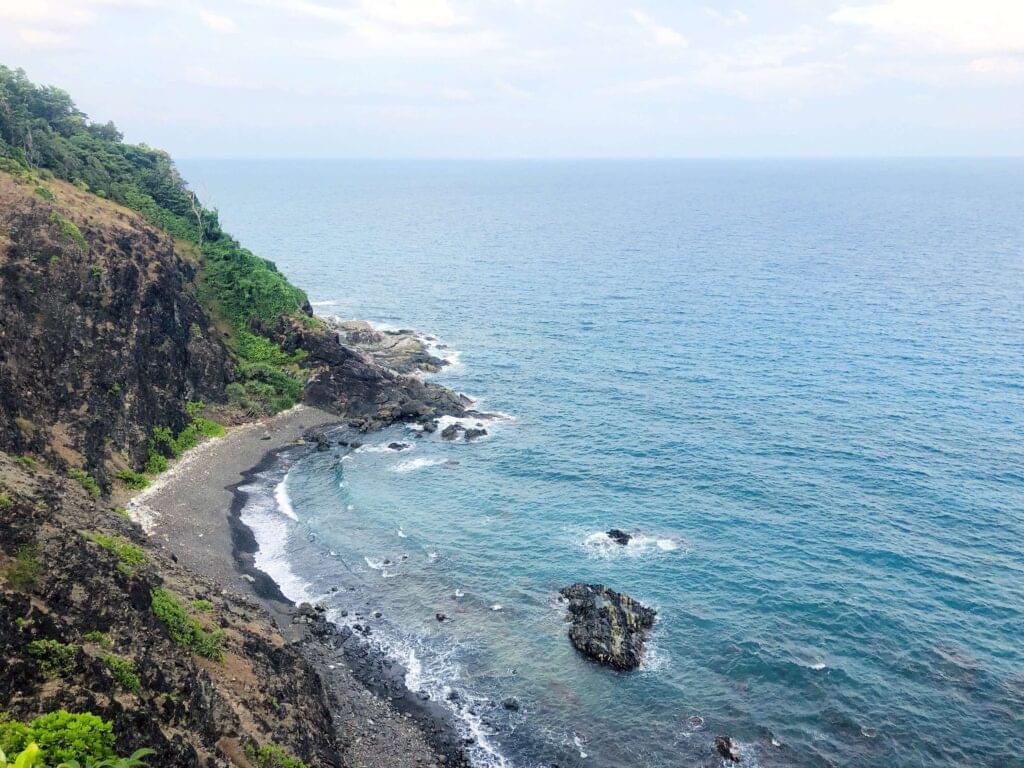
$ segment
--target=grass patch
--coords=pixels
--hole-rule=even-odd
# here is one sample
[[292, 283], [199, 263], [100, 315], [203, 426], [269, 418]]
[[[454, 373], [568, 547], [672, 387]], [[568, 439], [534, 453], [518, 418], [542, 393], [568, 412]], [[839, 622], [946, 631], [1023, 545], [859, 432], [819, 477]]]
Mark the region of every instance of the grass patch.
[[55, 200], [55, 196], [51, 190], [45, 186], [41, 185], [37, 185], [34, 190], [37, 195], [43, 199], [49, 202], [53, 202]]
[[34, 458], [30, 456], [24, 455], [16, 457], [15, 461], [23, 466], [30, 469], [34, 468], [38, 465], [38, 461]]
[[193, 609], [198, 612], [205, 613], [212, 611], [213, 605], [210, 601], [203, 599], [197, 599], [192, 602]]
[[60, 214], [56, 211], [52, 211], [50, 215], [50, 221], [57, 225], [62, 238], [66, 242], [75, 244], [83, 253], [88, 253], [88, 245], [79, 228], [71, 221]]
[[129, 575], [133, 575], [136, 569], [146, 564], [146, 557], [142, 549], [120, 537], [108, 536], [104, 534], [89, 532], [82, 532], [84, 537], [115, 555], [119, 562], [119, 566], [123, 566], [122, 571]]
[[218, 629], [210, 631], [205, 630], [198, 620], [191, 616], [173, 594], [162, 588], [157, 588], [151, 591], [151, 608], [155, 616], [167, 627], [172, 639], [177, 643], [190, 648], [199, 655], [217, 661], [222, 661], [224, 656], [223, 646], [225, 633]]
[[39, 558], [39, 549], [37, 545], [29, 544], [20, 546], [16, 553], [13, 566], [9, 570], [7, 576], [7, 584], [16, 590], [28, 590], [34, 586], [42, 568]]
[[297, 758], [289, 757], [282, 748], [275, 745], [267, 745], [257, 748], [249, 744], [246, 749], [246, 755], [256, 768], [307, 768], [306, 764]]
[[0, 494], [0, 511], [9, 511], [14, 508], [14, 503], [12, 499], [8, 496], [4, 494]]
[[98, 630], [95, 630], [84, 633], [83, 637], [83, 641], [96, 644], [106, 648], [112, 647], [112, 642], [107, 634]]
[[69, 472], [69, 476], [79, 482], [79, 483], [92, 498], [98, 498], [101, 494], [101, 490], [96, 480], [89, 475], [84, 470], [78, 469], [74, 469]]
[[115, 679], [121, 687], [133, 693], [138, 694], [141, 689], [141, 682], [136, 671], [134, 663], [128, 659], [113, 655], [106, 655], [103, 660], [111, 671]]
[[149, 478], [143, 473], [137, 472], [129, 468], [126, 468], [116, 472], [115, 477], [123, 482], [129, 489], [136, 490], [141, 490], [147, 487], [150, 483]]
[[76, 650], [76, 646], [69, 644], [65, 644], [55, 640], [44, 640], [32, 640], [28, 646], [29, 653], [36, 661], [41, 671], [48, 677], [61, 677], [71, 671]]

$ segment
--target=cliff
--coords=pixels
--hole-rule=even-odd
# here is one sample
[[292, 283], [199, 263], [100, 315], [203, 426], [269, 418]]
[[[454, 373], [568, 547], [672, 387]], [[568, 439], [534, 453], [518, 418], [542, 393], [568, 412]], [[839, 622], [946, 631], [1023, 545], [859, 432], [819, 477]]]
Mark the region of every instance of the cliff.
[[[99, 716], [110, 730], [105, 751], [70, 753], [83, 760], [153, 748], [152, 766], [344, 766], [346, 746], [332, 714], [340, 704], [302, 633], [278, 625], [255, 601], [183, 568], [168, 551], [152, 544], [118, 505], [204, 437], [306, 401], [362, 430], [465, 411], [465, 400], [447, 390], [380, 365], [312, 315], [304, 294], [268, 263], [247, 251], [220, 229], [217, 217], [191, 194], [164, 152], [123, 143], [114, 126], [91, 124], [63, 92], [31, 85], [23, 74], [0, 66], [0, 701], [0, 748], [9, 754], [30, 739], [74, 739], [32, 719], [62, 710]], [[53, 746], [43, 763], [56, 765]]]

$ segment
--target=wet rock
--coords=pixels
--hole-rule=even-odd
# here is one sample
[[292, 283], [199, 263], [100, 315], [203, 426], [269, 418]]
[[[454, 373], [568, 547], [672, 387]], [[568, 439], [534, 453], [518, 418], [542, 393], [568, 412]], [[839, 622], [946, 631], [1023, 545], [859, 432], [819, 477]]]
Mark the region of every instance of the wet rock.
[[465, 431], [464, 437], [466, 441], [471, 441], [479, 438], [488, 435], [487, 429], [482, 428], [470, 428]]
[[520, 705], [517, 699], [513, 697], [509, 697], [502, 700], [502, 705], [506, 710], [513, 711], [520, 711]]
[[441, 439], [451, 441], [457, 439], [459, 435], [465, 433], [465, 427], [458, 423], [453, 423], [442, 430], [441, 435]]
[[614, 528], [607, 531], [607, 536], [615, 542], [623, 546], [627, 545], [633, 537], [631, 535], [617, 528]]
[[569, 633], [569, 638], [578, 651], [596, 661], [619, 670], [630, 670], [640, 666], [647, 630], [653, 626], [656, 612], [646, 607], [627, 595], [616, 592], [603, 585], [578, 583], [562, 589], [560, 593], [568, 602], [569, 617], [572, 623]]
[[741, 756], [738, 745], [731, 737], [725, 735], [716, 737], [714, 745], [717, 752], [725, 759], [734, 763], [741, 763]]
[[397, 451], [401, 451], [406, 449], [410, 447], [410, 445], [406, 443], [397, 442], [393, 442], [388, 445], [389, 449]]
[[435, 617], [438, 622], [442, 622], [446, 620], [447, 620], [447, 615], [441, 612], [436, 612]]

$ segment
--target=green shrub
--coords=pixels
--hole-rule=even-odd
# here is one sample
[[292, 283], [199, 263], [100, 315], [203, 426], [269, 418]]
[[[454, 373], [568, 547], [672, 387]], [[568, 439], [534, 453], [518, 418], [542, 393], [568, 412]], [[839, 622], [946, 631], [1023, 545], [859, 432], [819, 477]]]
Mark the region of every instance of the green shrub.
[[300, 760], [288, 756], [283, 749], [275, 745], [267, 745], [257, 748], [249, 744], [246, 749], [246, 755], [256, 768], [307, 768], [306, 764]]
[[69, 472], [70, 477], [78, 481], [80, 485], [84, 488], [91, 497], [98, 498], [101, 494], [101, 490], [96, 480], [89, 475], [84, 470], [78, 469], [74, 469]]
[[115, 537], [93, 532], [82, 532], [84, 537], [115, 555], [121, 565], [126, 567], [128, 575], [133, 574], [135, 569], [146, 564], [146, 557], [142, 549], [120, 537]]
[[23, 750], [33, 743], [37, 744], [41, 751], [44, 765], [54, 767], [65, 761], [80, 761], [88, 765], [114, 757], [114, 747], [115, 739], [111, 723], [89, 713], [73, 714], [60, 710], [36, 718], [27, 725], [13, 721], [0, 721], [0, 749], [9, 754]]
[[16, 457], [15, 461], [24, 466], [28, 468], [34, 468], [38, 465], [38, 461], [34, 458], [26, 455]]
[[83, 639], [85, 642], [94, 643], [106, 648], [112, 645], [111, 641], [108, 635], [98, 630], [93, 630], [83, 634]]
[[201, 436], [212, 438], [223, 437], [226, 433], [225, 427], [219, 423], [207, 418], [200, 416], [196, 416], [193, 423]]
[[224, 633], [218, 629], [206, 631], [197, 619], [189, 615], [175, 596], [164, 588], [156, 588], [151, 591], [151, 608], [155, 616], [167, 627], [172, 640], [179, 644], [190, 648], [199, 655], [222, 662], [224, 654], [223, 647]]
[[130, 660], [120, 657], [112, 655], [108, 655], [103, 658], [105, 663], [111, 671], [115, 679], [124, 689], [137, 694], [141, 688], [141, 683], [135, 668], [134, 663]]
[[0, 493], [0, 511], [8, 511], [14, 508], [14, 501], [8, 496]]
[[48, 188], [42, 185], [37, 185], [35, 188], [35, 193], [40, 197], [52, 203], [55, 199], [53, 192]]
[[84, 253], [88, 251], [88, 245], [84, 237], [78, 227], [71, 221], [60, 214], [56, 211], [52, 211], [50, 215], [50, 220], [58, 226], [62, 237], [66, 242], [74, 244]]
[[50, 677], [60, 677], [67, 673], [71, 670], [76, 649], [74, 645], [62, 643], [58, 641], [45, 639], [31, 641], [28, 646], [29, 654], [36, 659], [38, 666], [44, 674]]
[[7, 573], [7, 582], [13, 589], [25, 590], [29, 589], [35, 585], [36, 580], [42, 569], [39, 559], [39, 549], [36, 544], [21, 545], [16, 552], [14, 563]]
[[210, 601], [203, 599], [197, 599], [192, 602], [192, 606], [195, 611], [204, 613], [209, 612], [213, 609], [213, 605]]
[[115, 476], [125, 484], [129, 489], [136, 490], [140, 490], [146, 488], [150, 482], [145, 474], [126, 468], [117, 472]]
[[159, 451], [151, 441], [149, 448], [148, 458], [144, 468], [146, 474], [151, 475], [157, 475], [167, 470], [169, 466], [168, 459], [163, 455]]
[[90, 276], [95, 280], [101, 279], [105, 272], [105, 269], [101, 265], [95, 264], [90, 267]]

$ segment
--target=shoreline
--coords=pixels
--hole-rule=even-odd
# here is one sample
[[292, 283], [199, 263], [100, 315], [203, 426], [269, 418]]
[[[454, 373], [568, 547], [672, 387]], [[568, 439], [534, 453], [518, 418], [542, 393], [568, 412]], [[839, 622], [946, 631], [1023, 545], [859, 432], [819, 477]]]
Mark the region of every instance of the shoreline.
[[316, 442], [310, 440], [310, 433], [343, 425], [345, 419], [318, 408], [300, 405], [264, 420], [248, 423], [197, 446], [127, 505], [133, 520], [142, 524], [151, 540], [186, 568], [213, 579], [218, 585], [256, 599], [287, 639], [298, 647], [315, 667], [332, 697], [334, 717], [341, 741], [349, 746], [345, 764], [400, 768], [425, 765], [469, 766], [462, 740], [447, 710], [440, 703], [426, 700], [405, 686], [405, 668], [344, 626], [337, 626], [306, 605], [295, 606], [272, 577], [254, 565], [258, 544], [254, 532], [240, 518], [248, 496], [243, 489], [258, 474], [275, 465], [284, 451], [305, 444], [307, 452], [316, 450]]

